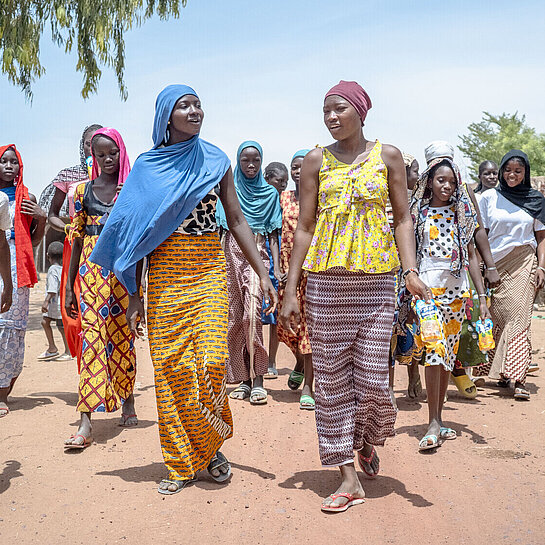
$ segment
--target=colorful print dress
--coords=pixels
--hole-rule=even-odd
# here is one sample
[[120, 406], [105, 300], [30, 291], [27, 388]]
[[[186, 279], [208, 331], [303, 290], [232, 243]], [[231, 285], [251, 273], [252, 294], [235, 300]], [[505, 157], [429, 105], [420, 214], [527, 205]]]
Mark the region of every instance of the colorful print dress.
[[128, 294], [125, 288], [111, 272], [89, 261], [89, 257], [99, 236], [106, 218], [113, 206], [113, 202], [107, 204], [100, 201], [93, 192], [93, 181], [77, 185], [74, 195], [74, 216], [71, 224], [70, 241], [81, 236], [83, 243], [79, 271], [81, 285], [80, 306], [82, 325], [82, 347], [78, 403], [77, 410], [81, 412], [112, 412], [120, 408], [122, 404], [133, 391], [136, 372], [136, 361], [133, 337], [126, 323], [125, 314], [128, 304]]

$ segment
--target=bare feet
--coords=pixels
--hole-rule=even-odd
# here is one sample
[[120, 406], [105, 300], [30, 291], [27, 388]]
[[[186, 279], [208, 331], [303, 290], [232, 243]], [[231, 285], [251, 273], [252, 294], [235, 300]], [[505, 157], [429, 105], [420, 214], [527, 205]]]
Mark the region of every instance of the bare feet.
[[345, 465], [340, 466], [342, 481], [338, 489], [331, 495], [324, 499], [322, 505], [325, 507], [341, 507], [347, 504], [350, 500], [346, 496], [334, 497], [339, 494], [349, 494], [355, 499], [365, 499], [365, 492], [359, 480], [353, 463]]

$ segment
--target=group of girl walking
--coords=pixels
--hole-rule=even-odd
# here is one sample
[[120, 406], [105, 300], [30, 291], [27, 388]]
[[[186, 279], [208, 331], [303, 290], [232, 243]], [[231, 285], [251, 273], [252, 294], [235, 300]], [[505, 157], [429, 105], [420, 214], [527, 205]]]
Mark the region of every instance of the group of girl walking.
[[[275, 338], [288, 345], [296, 360], [287, 384], [294, 390], [303, 385], [299, 407], [315, 411], [321, 463], [340, 470], [341, 484], [321, 505], [323, 511], [340, 512], [362, 502], [365, 494], [356, 470], [356, 460], [365, 477], [375, 478], [381, 468], [376, 448], [394, 433], [396, 409], [390, 386], [396, 359], [410, 364], [410, 393], [419, 395], [418, 361], [424, 364], [430, 426], [419, 443], [420, 450], [432, 450], [458, 435], [443, 423], [442, 411], [449, 378], [466, 397], [474, 397], [477, 388], [466, 370], [481, 356], [473, 377], [489, 376], [507, 387], [512, 379], [516, 399], [529, 399], [525, 381], [530, 361], [530, 319], [534, 293], [545, 281], [545, 209], [542, 195], [530, 187], [530, 165], [523, 151], [513, 150], [502, 159], [499, 169], [491, 162], [482, 165], [477, 198], [461, 178], [451, 145], [435, 141], [426, 150], [426, 168], [420, 177], [416, 160], [388, 144], [366, 138], [363, 127], [372, 102], [358, 83], [342, 81], [325, 94], [323, 120], [334, 141], [329, 146], [295, 152], [289, 168], [296, 190], [286, 191], [288, 169], [276, 162], [263, 169], [263, 150], [255, 140], [240, 144], [234, 173], [224, 152], [199, 137], [204, 115], [198, 94], [185, 84], [166, 87], [157, 97], [151, 149], [138, 157], [131, 169], [123, 139], [115, 129], [92, 126], [83, 132], [81, 164], [58, 173], [49, 213], [50, 226], [66, 233], [62, 276], [63, 320], [71, 353], [78, 358], [80, 427], [64, 442], [67, 449], [84, 449], [92, 443], [92, 413], [122, 410], [120, 426], [138, 425], [133, 393], [137, 366], [134, 342], [146, 324], [154, 370], [161, 449], [168, 473], [157, 488], [160, 494], [178, 494], [204, 470], [220, 484], [231, 477], [231, 465], [220, 448], [234, 434], [229, 399], [260, 405], [268, 403], [264, 379], [276, 378]], [[14, 145], [0, 147], [0, 246], [2, 289], [0, 324], [0, 417], [8, 413], [7, 397], [22, 369], [29, 289], [37, 280], [31, 249], [43, 238], [47, 215], [23, 186], [23, 163]], [[493, 320], [496, 345], [487, 355], [475, 348], [474, 329], [476, 318]], [[415, 305], [432, 307], [438, 328], [432, 341], [422, 333], [422, 314], [415, 315]], [[268, 354], [263, 341], [263, 323], [271, 324], [273, 354]], [[147, 310], [144, 305], [142, 280], [147, 274]], [[228, 396], [227, 383], [236, 385]]]

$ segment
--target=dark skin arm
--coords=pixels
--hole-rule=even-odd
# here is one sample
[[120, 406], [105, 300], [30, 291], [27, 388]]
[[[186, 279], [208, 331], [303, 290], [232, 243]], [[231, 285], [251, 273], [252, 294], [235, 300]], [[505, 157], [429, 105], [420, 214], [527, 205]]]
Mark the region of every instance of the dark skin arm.
[[67, 195], [63, 191], [58, 188], [56, 188], [50, 207], [49, 212], [48, 220], [51, 227], [57, 231], [64, 232], [66, 225], [70, 223], [70, 218], [60, 218], [60, 211]]
[[31, 240], [33, 246], [35, 247], [39, 245], [44, 235], [45, 228], [47, 217], [44, 211], [37, 203], [36, 197], [29, 193], [29, 199], [23, 199], [21, 206], [21, 210], [23, 214], [31, 215], [33, 219], [30, 226]]
[[13, 288], [10, 263], [10, 250], [5, 231], [0, 230], [0, 274], [3, 284], [3, 288], [1, 296], [1, 300], [0, 313], [5, 313], [10, 309], [12, 302], [12, 294]]
[[488, 287], [493, 288], [497, 287], [501, 282], [499, 274], [496, 270], [489, 270], [489, 268], [495, 269], [495, 263], [492, 256], [487, 234], [487, 232], [484, 228], [480, 210], [473, 191], [469, 186], [466, 186], [470, 198], [474, 206], [479, 226], [474, 233], [474, 238], [475, 244], [480, 255], [485, 264], [485, 280]]
[[[538, 244], [537, 249], [538, 267], [542, 267], [545, 268], [545, 230], [535, 231], [535, 236]], [[539, 268], [536, 270], [535, 281], [535, 287], [536, 291], [542, 288], [545, 284], [545, 272]]]
[[[268, 272], [262, 261], [255, 242], [254, 236], [242, 212], [234, 184], [232, 171], [230, 167], [220, 182], [220, 198], [225, 211], [228, 227], [252, 267], [259, 277], [267, 306], [266, 315], [274, 312], [279, 298], [270, 280]], [[137, 294], [129, 296], [129, 306], [126, 314], [129, 327], [134, 334], [138, 336], [137, 326], [138, 322], [144, 325], [144, 307], [143, 302], [138, 294], [140, 289], [140, 283], [142, 275], [142, 265], [139, 261], [136, 272]]]
[[65, 291], [65, 308], [68, 315], [74, 319], [77, 319], [79, 305], [74, 290], [75, 281], [78, 273], [80, 260], [83, 244], [83, 240], [80, 236], [73, 240], [71, 257], [69, 266], [68, 279]]
[[279, 254], [279, 241], [278, 230], [276, 230], [268, 235], [269, 245], [273, 261], [274, 273], [275, 278], [280, 282], [285, 281], [286, 274], [281, 271], [280, 261]]
[[486, 302], [486, 297], [481, 297], [481, 295], [485, 295], [485, 288], [480, 269], [480, 262], [476, 252], [474, 244], [470, 243], [468, 247], [469, 267], [469, 273], [479, 296], [480, 313], [480, 317], [483, 321], [488, 318], [492, 318]]

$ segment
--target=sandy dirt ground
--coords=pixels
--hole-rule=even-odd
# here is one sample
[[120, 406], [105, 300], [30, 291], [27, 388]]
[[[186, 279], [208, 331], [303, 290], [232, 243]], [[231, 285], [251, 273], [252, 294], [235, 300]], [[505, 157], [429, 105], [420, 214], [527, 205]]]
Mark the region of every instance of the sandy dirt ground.
[[[313, 412], [300, 411], [297, 394], [287, 389], [286, 380], [293, 361], [287, 349], [281, 346], [278, 361], [281, 378], [267, 382], [270, 394], [268, 406], [252, 407], [248, 402], [232, 401], [236, 435], [222, 449], [234, 465], [230, 484], [218, 485], [203, 475], [196, 485], [168, 498], [155, 491], [164, 472], [158, 438], [152, 368], [146, 344], [140, 341], [136, 398], [140, 427], [131, 430], [118, 427], [119, 414], [102, 414], [94, 417], [94, 443], [86, 451], [63, 452], [63, 440], [76, 431], [78, 419], [75, 411], [77, 378], [75, 362], [38, 362], [35, 357], [45, 349], [45, 339], [40, 326], [39, 306], [43, 296], [43, 279], [32, 295], [31, 322], [26, 338], [25, 367], [11, 398], [11, 414], [0, 420], [0, 535], [2, 544], [76, 544], [153, 543], [340, 544], [473, 544], [482, 543], [535, 545], [545, 543], [545, 474], [543, 433], [545, 417], [545, 358], [535, 355], [543, 369], [529, 379], [531, 402], [515, 402], [509, 393], [488, 382], [474, 402], [462, 399], [451, 385], [444, 415], [447, 424], [459, 432], [458, 440], [446, 442], [435, 454], [419, 454], [416, 443], [426, 430], [427, 405], [405, 397], [406, 369], [398, 368], [396, 387], [399, 409], [395, 436], [380, 450], [381, 474], [375, 481], [364, 481], [367, 501], [343, 514], [326, 515], [319, 510], [321, 499], [337, 488], [338, 472], [320, 468]], [[534, 349], [544, 346], [545, 320], [533, 319]]]

